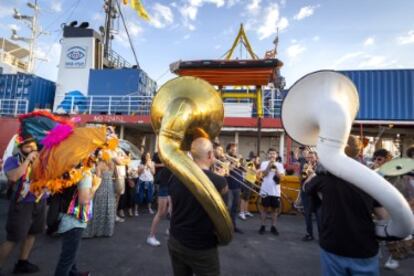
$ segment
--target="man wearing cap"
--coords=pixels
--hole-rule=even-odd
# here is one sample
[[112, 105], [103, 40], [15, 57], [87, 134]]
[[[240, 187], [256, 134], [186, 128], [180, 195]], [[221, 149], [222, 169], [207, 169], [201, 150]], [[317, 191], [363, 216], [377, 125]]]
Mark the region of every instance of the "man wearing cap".
[[4, 170], [10, 184], [11, 195], [6, 227], [7, 239], [0, 247], [0, 276], [1, 274], [1, 268], [18, 242], [22, 243], [19, 259], [14, 268], [13, 273], [34, 273], [39, 271], [39, 267], [27, 261], [35, 241], [35, 235], [42, 233], [45, 223], [46, 202], [45, 197], [37, 198], [29, 191], [30, 185], [30, 173], [33, 162], [38, 158], [38, 150], [36, 142], [32, 137], [22, 137], [22, 142], [18, 145], [19, 149], [17, 154], [7, 159], [4, 164]]

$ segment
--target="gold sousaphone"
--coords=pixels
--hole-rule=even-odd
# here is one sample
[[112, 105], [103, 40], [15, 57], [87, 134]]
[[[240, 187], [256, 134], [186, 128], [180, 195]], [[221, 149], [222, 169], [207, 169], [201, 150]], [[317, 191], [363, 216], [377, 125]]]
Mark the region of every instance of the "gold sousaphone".
[[163, 162], [184, 184], [197, 199], [209, 216], [215, 226], [220, 245], [228, 244], [232, 238], [233, 228], [231, 219], [224, 202], [219, 193], [209, 179], [187, 154], [193, 140], [200, 137], [204, 137], [212, 140], [219, 134], [224, 118], [224, 109], [222, 100], [218, 92], [207, 82], [201, 79], [193, 77], [180, 77], [169, 81], [160, 88], [153, 100], [151, 108], [151, 116], [152, 126], [158, 138], [158, 150], [160, 158]]

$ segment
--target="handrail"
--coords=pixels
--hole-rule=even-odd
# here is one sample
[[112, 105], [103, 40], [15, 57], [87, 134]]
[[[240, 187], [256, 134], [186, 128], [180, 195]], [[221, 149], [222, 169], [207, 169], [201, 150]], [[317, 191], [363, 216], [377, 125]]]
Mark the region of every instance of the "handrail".
[[24, 114], [28, 112], [29, 105], [29, 101], [26, 99], [0, 99], [0, 116], [16, 116], [22, 114]]

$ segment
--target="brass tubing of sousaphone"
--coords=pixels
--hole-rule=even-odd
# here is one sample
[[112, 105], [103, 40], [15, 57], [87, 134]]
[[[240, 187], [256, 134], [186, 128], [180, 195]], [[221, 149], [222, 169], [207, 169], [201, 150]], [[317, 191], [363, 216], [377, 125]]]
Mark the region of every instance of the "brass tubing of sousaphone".
[[158, 150], [160, 159], [189, 190], [201, 204], [214, 224], [218, 238], [219, 244], [224, 245], [231, 241], [233, 233], [233, 225], [225, 204], [220, 194], [205, 174], [186, 153], [192, 140], [201, 136], [213, 139], [218, 133], [224, 119], [224, 114], [222, 100], [213, 87], [203, 80], [191, 77], [181, 77], [167, 82], [158, 92], [154, 98], [151, 110], [151, 119], [154, 130], [158, 135]]

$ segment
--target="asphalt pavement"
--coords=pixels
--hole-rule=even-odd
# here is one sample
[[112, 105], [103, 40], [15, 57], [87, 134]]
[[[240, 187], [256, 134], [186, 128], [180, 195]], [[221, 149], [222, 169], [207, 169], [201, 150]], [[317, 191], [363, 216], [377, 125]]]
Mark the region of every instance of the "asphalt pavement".
[[[279, 236], [272, 235], [267, 228], [266, 235], [258, 235], [258, 229], [260, 225], [258, 214], [254, 217], [245, 221], [238, 220], [239, 226], [245, 234], [236, 234], [230, 245], [219, 248], [222, 275], [266, 275], [320, 275], [319, 256], [319, 247], [317, 241], [306, 242], [300, 241], [304, 234], [304, 219], [300, 216], [281, 215], [278, 222]], [[164, 275], [173, 275], [166, 245], [168, 237], [165, 233], [169, 223], [167, 219], [160, 223], [158, 238], [162, 243], [160, 247], [152, 247], [146, 244], [146, 239], [153, 216], [143, 211], [138, 217], [127, 218], [125, 222], [117, 224], [113, 237], [105, 238], [83, 239], [79, 253], [77, 265], [81, 271], [91, 271], [93, 276], [141, 275], [145, 276]], [[36, 241], [30, 261], [40, 266], [41, 272], [33, 275], [52, 275], [57, 262], [61, 244], [59, 238], [52, 238], [42, 234]], [[401, 267], [395, 271], [388, 271], [381, 268], [381, 275], [414, 275], [414, 258], [412, 257], [401, 262]], [[0, 241], [4, 241], [5, 237], [4, 227], [7, 213], [8, 201], [0, 199]], [[10, 275], [17, 257], [17, 248], [2, 271], [6, 275]], [[385, 257], [380, 260], [385, 262]]]

